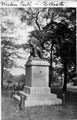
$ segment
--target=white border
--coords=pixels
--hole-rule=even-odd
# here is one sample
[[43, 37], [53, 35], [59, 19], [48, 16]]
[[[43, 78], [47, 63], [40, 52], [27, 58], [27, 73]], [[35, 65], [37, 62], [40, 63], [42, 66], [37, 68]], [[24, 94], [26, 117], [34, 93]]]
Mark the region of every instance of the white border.
[[52, 0], [54, 1], [48, 0], [41, 0], [39, 3], [39, 0], [33, 0], [35, 1], [29, 0], [24, 0], [26, 1], [22, 0], [7, 0], [9, 1], [4, 0], [0, 0], [0, 7], [77, 7], [77, 0], [70, 0], [72, 1], [68, 0], [69, 1], [63, 0]]
[[[77, 6], [77, 0], [67, 0], [69, 1], [65, 0], [67, 1], [63, 0], [52, 0], [54, 1], [48, 0], [40, 0], [42, 1], [38, 0], [33, 0], [35, 1], [29, 0], [0, 0], [0, 8], [2, 8], [13, 7], [11, 8], [15, 7], [13, 8], [18, 7], [75, 7], [76, 9], [76, 31], [77, 31], [77, 8], [76, 8]], [[1, 117], [1, 83], [0, 85], [0, 119]], [[1, 72], [1, 52], [0, 53], [0, 74]], [[1, 25], [0, 27], [0, 46], [1, 46]], [[76, 54], [77, 52], [77, 33], [76, 34]], [[76, 63], [76, 72], [77, 70], [77, 61]], [[77, 60], [77, 54], [76, 56], [76, 62]], [[0, 75], [0, 81], [1, 79], [1, 73]], [[0, 47], [0, 51], [1, 51], [1, 47]]]

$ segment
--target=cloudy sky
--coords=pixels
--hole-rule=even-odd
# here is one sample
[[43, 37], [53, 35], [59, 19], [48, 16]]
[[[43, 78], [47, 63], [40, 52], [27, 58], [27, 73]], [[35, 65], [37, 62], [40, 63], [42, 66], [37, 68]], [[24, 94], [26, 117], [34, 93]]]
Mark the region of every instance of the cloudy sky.
[[[9, 8], [4, 10], [6, 12], [4, 13], [3, 13], [1, 21], [4, 26], [6, 26], [6, 25], [5, 21], [9, 20], [9, 21], [13, 22], [16, 29], [14, 29], [14, 34], [11, 35], [14, 35], [17, 39], [15, 42], [18, 44], [26, 43], [29, 38], [28, 36], [30, 31], [34, 30], [33, 29], [33, 27], [31, 26], [27, 26], [26, 23], [22, 23], [20, 19], [21, 12], [20, 12], [15, 8], [11, 8], [13, 9]], [[20, 52], [22, 57], [25, 59], [16, 59], [15, 61], [17, 64], [18, 65], [24, 68], [29, 55], [29, 50], [18, 49], [17, 52]], [[25, 69], [19, 68], [14, 68], [14, 67], [9, 71], [14, 75], [16, 75], [25, 74]]]

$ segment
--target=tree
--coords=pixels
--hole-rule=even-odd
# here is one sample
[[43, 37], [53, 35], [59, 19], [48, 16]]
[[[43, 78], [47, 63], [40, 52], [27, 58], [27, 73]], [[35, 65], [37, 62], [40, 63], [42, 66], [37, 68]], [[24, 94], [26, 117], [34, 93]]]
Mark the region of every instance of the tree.
[[[3, 88], [3, 76], [5, 68], [11, 68], [12, 67], [14, 63], [12, 58], [10, 57], [13, 56], [14, 53], [13, 52], [14, 48], [15, 50], [13, 42], [12, 43], [11, 38], [7, 37], [2, 35], [1, 38], [2, 42], [1, 40], [1, 76], [2, 78], [1, 85]], [[2, 34], [7, 30], [2, 26], [1, 25], [2, 30], [1, 28], [1, 34]]]
[[68, 68], [69, 66], [73, 67], [73, 65], [75, 69], [76, 63], [76, 43], [75, 45], [76, 41], [76, 38], [73, 36], [76, 36], [75, 31], [71, 28], [69, 28], [69, 25], [64, 21], [63, 20], [61, 24], [60, 22], [58, 29], [57, 30], [58, 33], [57, 33], [59, 36], [59, 44], [58, 42], [56, 53], [58, 54], [55, 54], [59, 56], [57, 57], [61, 57], [61, 61], [64, 67], [64, 80], [63, 91], [66, 91], [67, 79]]
[[7, 15], [8, 17], [9, 15], [9, 10], [5, 9], [7, 10], [4, 9], [0, 9], [2, 10], [2, 15], [1, 19], [2, 17], [1, 26], [1, 79], [2, 77], [1, 82], [1, 86], [3, 89], [3, 77], [5, 69], [12, 68], [12, 66], [16, 66], [14, 59], [19, 58], [17, 57], [21, 58], [18, 54], [17, 49], [21, 47], [15, 43], [16, 38], [15, 35], [15, 30], [16, 28], [13, 21], [9, 19], [9, 18], [9, 16], [7, 20], [6, 18], [5, 20], [4, 16], [5, 18], [5, 15], [7, 19]]
[[[64, 66], [64, 84], [63, 90], [66, 90], [67, 79], [67, 63], [68, 65], [69, 66], [73, 66], [75, 67], [76, 60], [75, 59], [76, 56], [74, 53], [72, 58], [72, 51], [73, 52], [75, 53], [76, 49], [75, 50], [76, 42], [76, 35], [75, 31], [76, 31], [75, 27], [76, 23], [76, 9], [72, 8], [43, 8], [45, 9], [40, 8], [36, 9], [38, 8], [33, 9], [29, 8], [31, 9], [24, 10], [24, 15], [22, 15], [22, 19], [20, 20], [24, 21], [26, 20], [29, 25], [34, 25], [35, 30], [31, 32], [31, 38], [32, 36], [36, 38], [43, 50], [45, 50], [49, 52], [50, 56], [49, 58], [50, 62], [50, 83], [51, 85], [52, 71], [52, 64], [53, 58], [54, 56], [58, 57], [60, 57], [60, 59]], [[47, 46], [50, 42], [50, 46], [48, 48]], [[71, 60], [68, 63], [67, 62], [67, 60]], [[56, 50], [56, 54], [54, 55], [54, 54]], [[26, 18], [26, 14], [28, 15]], [[74, 60], [72, 59], [74, 56]]]
[[[76, 24], [76, 9], [70, 8], [68, 9], [63, 9], [58, 12], [61, 12], [57, 15], [59, 15], [58, 19], [60, 19], [58, 22], [54, 21], [54, 19], [43, 28], [49, 33], [47, 33], [49, 37], [47, 37], [47, 39], [52, 41], [51, 43], [52, 47], [51, 45], [51, 51], [50, 49], [51, 53], [50, 62], [52, 65], [52, 51], [55, 44], [55, 47], [61, 47], [61, 50], [61, 51], [65, 51], [63, 50], [62, 49], [65, 49], [67, 54], [67, 51], [70, 47], [71, 49], [72, 48], [70, 53], [68, 54], [68, 58], [70, 54], [70, 60], [68, 64], [69, 64], [69, 66], [75, 65], [74, 66], [75, 69], [76, 65], [76, 26], [75, 28]], [[66, 76], [67, 76], [66, 68], [65, 68], [64, 72], [65, 72], [64, 86], [66, 86], [67, 80]], [[67, 62], [66, 58], [62, 58], [62, 56], [58, 56], [56, 57], [61, 57], [62, 61], [64, 60], [64, 61], [66, 60]], [[73, 57], [71, 53], [75, 53], [73, 55]], [[52, 77], [52, 73], [50, 79], [50, 81]], [[50, 67], [51, 69], [52, 72], [52, 67]], [[63, 46], [63, 43], [66, 44], [64, 45]], [[63, 88], [63, 89], [67, 89], [65, 88], [67, 87]], [[59, 49], [55, 50], [58, 51], [58, 50]], [[66, 48], [64, 47], [65, 46], [66, 46]], [[64, 56], [63, 53], [62, 55]], [[69, 42], [67, 42], [68, 40]], [[69, 47], [68, 49], [68, 45]], [[49, 38], [51, 39], [48, 39]], [[70, 41], [69, 40], [70, 38]]]

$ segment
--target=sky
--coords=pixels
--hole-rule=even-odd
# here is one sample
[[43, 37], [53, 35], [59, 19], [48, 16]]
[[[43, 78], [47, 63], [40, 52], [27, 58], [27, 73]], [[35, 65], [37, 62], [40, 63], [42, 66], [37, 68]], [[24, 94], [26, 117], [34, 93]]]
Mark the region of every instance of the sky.
[[[14, 8], [10, 9], [12, 8], [8, 8], [8, 10], [7, 8], [5, 12], [8, 12], [7, 16], [6, 13], [3, 15], [1, 21], [4, 26], [6, 26], [6, 25], [5, 21], [8, 20], [9, 20], [15, 24], [13, 25], [17, 28], [14, 30], [14, 35], [17, 39], [15, 42], [18, 44], [28, 43], [27, 42], [29, 38], [28, 35], [29, 35], [29, 31], [30, 33], [33, 29], [33, 27], [32, 26], [28, 26], [26, 23], [22, 23], [20, 19], [20, 17], [21, 13], [16, 10], [18, 9]], [[27, 60], [29, 56], [29, 52], [31, 51], [28, 50], [18, 49], [17, 52], [20, 52], [22, 57], [25, 59], [16, 59], [15, 61], [17, 65], [23, 67], [24, 68], [17, 68], [13, 67], [14, 68], [10, 69], [10, 72], [14, 75], [18, 75], [25, 74], [25, 69], [22, 69], [25, 68], [25, 65]], [[10, 33], [10, 28], [9, 31]]]

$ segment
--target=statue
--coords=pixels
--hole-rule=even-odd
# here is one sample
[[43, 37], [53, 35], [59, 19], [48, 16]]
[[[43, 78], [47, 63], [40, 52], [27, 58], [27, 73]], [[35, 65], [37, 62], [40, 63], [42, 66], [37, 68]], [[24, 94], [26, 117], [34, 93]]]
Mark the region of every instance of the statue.
[[35, 45], [31, 44], [31, 46], [30, 57], [34, 57], [42, 59], [43, 57], [42, 51], [41, 48]]

